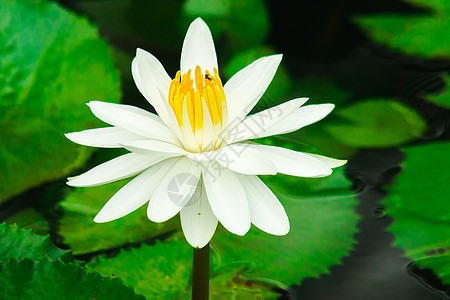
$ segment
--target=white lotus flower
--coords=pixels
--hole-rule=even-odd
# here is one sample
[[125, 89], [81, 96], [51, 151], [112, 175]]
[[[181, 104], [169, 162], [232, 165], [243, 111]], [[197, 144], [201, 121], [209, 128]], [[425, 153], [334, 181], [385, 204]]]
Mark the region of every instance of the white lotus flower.
[[158, 115], [131, 106], [94, 101], [87, 103], [94, 115], [112, 126], [71, 133], [65, 135], [72, 141], [82, 145], [107, 148], [123, 147], [131, 152], [100, 165], [68, 181], [71, 186], [86, 187], [104, 184], [137, 175], [114, 195], [95, 217], [94, 222], [108, 222], [127, 215], [148, 202], [148, 218], [155, 222], [164, 222], [180, 212], [182, 229], [188, 242], [194, 247], [202, 248], [209, 242], [215, 231], [218, 221], [229, 231], [238, 235], [246, 234], [252, 223], [261, 230], [274, 235], [285, 235], [289, 230], [289, 222], [285, 210], [274, 194], [257, 176], [280, 173], [303, 177], [320, 177], [330, 175], [333, 168], [343, 165], [346, 161], [248, 142], [252, 139], [291, 132], [322, 119], [334, 108], [333, 104], [312, 105], [301, 107], [308, 98], [298, 98], [247, 117], [247, 115], [264, 93], [272, 79], [283, 55], [273, 55], [260, 58], [237, 73], [223, 87], [219, 76], [216, 54], [211, 34], [206, 24], [199, 17], [189, 27], [182, 49], [180, 70], [172, 81], [158, 60], [148, 52], [138, 49], [132, 64], [132, 75], [139, 90], [155, 109]]

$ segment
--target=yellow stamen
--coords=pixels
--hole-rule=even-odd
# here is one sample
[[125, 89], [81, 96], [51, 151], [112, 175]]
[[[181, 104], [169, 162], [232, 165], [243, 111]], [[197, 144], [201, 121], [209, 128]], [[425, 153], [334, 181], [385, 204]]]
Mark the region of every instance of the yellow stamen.
[[199, 89], [203, 87], [203, 73], [202, 75], [200, 66], [197, 65], [195, 71], [195, 80], [196, 88]]
[[209, 87], [208, 85], [207, 90], [209, 101], [209, 109], [213, 125], [217, 125], [220, 121], [219, 116], [217, 105], [217, 103], [213, 92], [210, 86]]
[[201, 95], [205, 102], [207, 106], [209, 111], [211, 111], [208, 95], [206, 87], [204, 87], [204, 88], [200, 90]]
[[202, 103], [199, 90], [198, 89], [195, 91], [194, 108], [195, 124], [195, 128], [196, 130], [204, 128], [203, 127], [203, 112]]
[[193, 99], [190, 98], [194, 95], [193, 88], [192, 91], [189, 91], [186, 96], [186, 100], [187, 110], [190, 122], [193, 132], [195, 132], [195, 126], [194, 121], [195, 123], [194, 110], [194, 106]]
[[217, 85], [220, 85], [218, 86], [223, 87], [222, 82], [219, 76], [217, 68], [214, 67], [214, 77], [215, 75], [214, 79], [217, 81]]
[[[180, 129], [187, 130], [183, 125], [183, 110], [186, 109], [191, 126], [192, 131], [196, 137], [200, 135], [200, 131], [209, 130], [214, 131], [215, 139], [219, 139], [221, 128], [225, 128], [227, 121], [227, 108], [225, 95], [221, 80], [215, 67], [213, 71], [214, 76], [206, 69], [203, 74], [200, 66], [196, 66], [194, 72], [190, 69], [182, 76], [180, 71], [177, 72], [169, 87], [168, 100], [169, 104], [175, 115]], [[205, 124], [204, 120], [205, 112], [209, 114], [208, 118], [212, 120], [214, 128], [204, 128]], [[201, 141], [197, 140], [200, 150], [203, 146], [198, 143], [209, 143], [215, 145], [218, 140], [207, 141]], [[206, 105], [207, 110], [204, 110], [203, 105]], [[193, 72], [194, 78], [190, 77]]]
[[180, 77], [181, 71], [178, 71], [176, 74], [175, 78], [172, 81], [169, 90], [169, 103], [171, 106], [173, 110], [174, 107], [174, 99], [177, 86], [180, 81]]
[[178, 86], [174, 97], [173, 104], [173, 110], [174, 112], [180, 127], [181, 127], [183, 123], [182, 116], [182, 107], [181, 90], [181, 86]]
[[220, 118], [221, 122], [223, 122], [222, 109], [223, 111], [222, 104], [222, 98], [225, 99], [224, 95], [221, 94], [218, 87], [216, 86], [215, 86], [213, 87], [215, 96], [216, 104], [215, 104], [217, 108], [219, 116], [219, 120]]

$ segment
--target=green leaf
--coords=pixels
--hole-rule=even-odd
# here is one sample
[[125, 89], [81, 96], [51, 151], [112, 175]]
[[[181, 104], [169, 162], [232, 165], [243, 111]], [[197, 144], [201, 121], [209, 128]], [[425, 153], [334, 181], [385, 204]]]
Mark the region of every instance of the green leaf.
[[227, 16], [230, 12], [230, 5], [233, 1], [221, 0], [191, 0], [189, 1], [185, 1], [183, 8], [184, 12], [190, 15], [195, 16], [208, 16], [223, 17]]
[[42, 236], [35, 235], [31, 230], [24, 230], [17, 227], [17, 225], [9, 225], [5, 223], [0, 223], [0, 261], [6, 261], [11, 259], [22, 260], [27, 258], [34, 260], [40, 260], [45, 257], [55, 260], [59, 258], [66, 260], [73, 260], [70, 251], [57, 248], [51, 241], [48, 235]]
[[[112, 258], [101, 256], [92, 261], [87, 265], [88, 269], [99, 272], [105, 277], [109, 276], [122, 279], [125, 285], [133, 287], [135, 292], [144, 296], [148, 299], [189, 299], [191, 291], [192, 253], [192, 247], [182, 238], [176, 238], [168, 242], [158, 242], [151, 246], [143, 244], [138, 248], [120, 251], [118, 255]], [[236, 266], [232, 268], [225, 268], [217, 272], [215, 270], [217, 258], [212, 250], [212, 272], [210, 282], [210, 292], [211, 299], [275, 299], [276, 294], [266, 286], [247, 286], [241, 281], [233, 280], [238, 270]]]
[[236, 264], [229, 264], [215, 271], [210, 281], [210, 298], [215, 300], [242, 299], [279, 299], [279, 293], [275, 292], [273, 288], [288, 288], [285, 286], [278, 286], [277, 283], [269, 280], [265, 282], [258, 281], [258, 279], [252, 280], [247, 279], [244, 275], [247, 269], [246, 265], [243, 266], [241, 262]]
[[[291, 100], [289, 99], [282, 99], [290, 88], [291, 84], [290, 78], [282, 65], [281, 64], [268, 88], [258, 103], [258, 107], [260, 110], [274, 106], [283, 102], [282, 100]], [[274, 50], [268, 47], [259, 47], [246, 50], [237, 54], [229, 60], [224, 69], [224, 73], [227, 78], [231, 78], [236, 73], [251, 63], [255, 60], [265, 56], [276, 54]]]
[[405, 0], [405, 1], [423, 8], [428, 9], [426, 8], [431, 8], [435, 11], [441, 13], [450, 13], [450, 4], [448, 1], [444, 0]]
[[252, 47], [264, 44], [270, 28], [270, 23], [269, 14], [264, 1], [260, 0], [232, 0], [231, 11], [229, 16], [226, 21], [226, 29], [228, 33], [228, 41], [234, 49], [242, 49], [248, 47]]
[[426, 99], [438, 105], [442, 106], [446, 108], [450, 108], [450, 76], [448, 75], [444, 77], [444, 79], [446, 84], [446, 88], [445, 91], [440, 94], [436, 95], [430, 95], [426, 97]]
[[450, 161], [448, 157], [450, 150], [450, 143], [436, 143], [405, 148], [405, 159], [403, 172], [396, 178], [395, 185], [388, 188], [389, 196], [383, 201], [388, 215], [394, 218], [394, 223], [387, 229], [395, 235], [394, 245], [405, 250], [405, 255], [414, 260], [422, 267], [432, 267], [435, 271], [446, 283], [450, 284], [448, 273], [450, 266], [450, 260], [448, 254], [433, 258], [433, 253], [439, 253], [439, 249], [448, 249], [450, 242], [449, 228], [450, 224], [450, 208], [448, 204], [448, 184], [450, 180]]
[[424, 0], [408, 0], [408, 2], [427, 8], [431, 8], [434, 12], [430, 14], [400, 15], [394, 15], [390, 14], [382, 15], [370, 15], [360, 16], [354, 20], [373, 39], [377, 42], [384, 44], [395, 49], [400, 50], [408, 54], [417, 55], [428, 57], [448, 57], [450, 52], [450, 44], [441, 38], [450, 35], [450, 2], [439, 0], [428, 1]]
[[15, 224], [23, 229], [31, 229], [35, 233], [40, 235], [44, 235], [49, 233], [49, 227], [47, 222], [41, 214], [37, 212], [34, 208], [29, 208], [9, 218], [5, 221], [9, 224]]
[[95, 223], [93, 219], [103, 206], [128, 180], [121, 181], [96, 187], [78, 188], [71, 190], [61, 205], [63, 212], [63, 217], [60, 221], [59, 230], [59, 234], [64, 237], [64, 242], [73, 249], [74, 254], [82, 254], [117, 247], [130, 243], [139, 242], [159, 235], [164, 234], [179, 228], [178, 220], [173, 220], [162, 223], [155, 223], [148, 220], [146, 213], [146, 205], [132, 213], [117, 220], [106, 223]]
[[68, 174], [83, 164], [91, 152], [89, 148], [76, 146], [64, 137], [64, 133], [98, 126], [99, 122], [89, 111], [84, 103], [92, 99], [118, 102], [120, 95], [118, 74], [115, 68], [106, 42], [99, 39], [96, 29], [86, 21], [61, 8], [56, 4], [43, 1], [22, 1], [9, 0], [0, 2], [0, 50], [0, 106], [3, 112], [0, 121], [0, 131], [2, 150], [0, 154], [0, 169], [2, 173], [2, 183], [0, 187], [0, 202], [27, 189]]
[[147, 299], [153, 299], [157, 298], [166, 299], [182, 299], [189, 294], [189, 290], [192, 258], [192, 249], [186, 241], [182, 240], [181, 241], [175, 240], [174, 242], [168, 243], [157, 242], [154, 246], [150, 246], [143, 244], [138, 248], [132, 248], [128, 251], [122, 250], [115, 258], [107, 258], [102, 256], [92, 261], [87, 265], [88, 269], [98, 272], [105, 277], [109, 276], [119, 278], [121, 278], [125, 285], [133, 288], [137, 294], [145, 295]]
[[265, 177], [264, 180], [278, 197], [288, 214], [291, 226], [290, 232], [285, 236], [272, 236], [253, 227], [244, 237], [234, 235], [219, 227], [213, 239], [224, 263], [243, 261], [252, 266], [252, 274], [247, 274], [247, 278], [262, 281], [278, 282], [282, 285], [297, 284], [306, 277], [317, 277], [321, 274], [328, 273], [330, 267], [340, 263], [342, 258], [348, 254], [355, 242], [353, 236], [357, 231], [356, 223], [359, 218], [354, 211], [356, 203], [354, 196], [350, 191], [350, 182], [344, 178], [342, 169], [338, 169], [331, 176], [321, 179], [309, 179], [278, 175]]
[[251, 47], [262, 46], [266, 40], [270, 27], [270, 21], [268, 11], [264, 1], [258, 0], [216, 0], [212, 1], [198, 0], [185, 1], [183, 8], [184, 18], [182, 20], [183, 28], [187, 28], [188, 25], [194, 18], [201, 17], [205, 20], [213, 33], [214, 37], [217, 41], [222, 33], [226, 36], [226, 41], [225, 45], [230, 48], [232, 52]]
[[339, 119], [326, 126], [326, 130], [339, 141], [350, 146], [357, 147], [387, 147], [399, 145], [410, 141], [420, 136], [426, 130], [426, 124], [422, 117], [415, 111], [401, 103], [393, 100], [382, 100], [372, 99], [354, 104], [346, 108], [339, 110], [335, 114]]
[[12, 260], [6, 263], [0, 264], [0, 293], [3, 300], [30, 299], [47, 299], [51, 300], [68, 299], [78, 300], [79, 299], [145, 299], [142, 297], [134, 294], [132, 290], [124, 286], [118, 279], [102, 278], [99, 274], [86, 272], [86, 269], [74, 264], [64, 264], [60, 261], [50, 261], [46, 259], [37, 262], [28, 259], [20, 261]]
[[424, 258], [416, 261], [415, 263], [421, 266], [422, 268], [431, 269], [437, 274], [444, 284], [449, 285], [450, 283], [450, 274], [449, 270], [450, 264], [450, 257], [448, 249], [443, 249], [446, 253]]

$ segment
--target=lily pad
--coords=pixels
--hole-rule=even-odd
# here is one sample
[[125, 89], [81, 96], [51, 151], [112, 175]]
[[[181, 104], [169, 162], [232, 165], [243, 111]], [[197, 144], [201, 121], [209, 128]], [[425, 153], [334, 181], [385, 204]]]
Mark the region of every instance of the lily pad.
[[38, 261], [34, 261], [26, 259], [21, 261], [11, 260], [5, 263], [0, 263], [0, 293], [3, 300], [28, 299], [48, 299], [52, 300], [63, 299], [99, 299], [144, 299], [144, 297], [133, 294], [132, 289], [125, 287], [119, 279], [103, 278], [98, 274], [88, 272], [83, 268], [75, 264], [65, 264], [60, 261], [52, 261], [45, 259]]
[[338, 120], [326, 125], [325, 129], [337, 140], [347, 145], [355, 147], [372, 147], [376, 148], [396, 146], [410, 141], [420, 136], [426, 130], [426, 123], [420, 115], [416, 111], [401, 103], [394, 100], [370, 99], [336, 111], [335, 116]]
[[250, 275], [247, 271], [246, 278], [266, 282], [278, 282], [280, 286], [293, 284], [297, 284], [306, 277], [318, 277], [322, 274], [327, 274], [330, 267], [341, 263], [342, 257], [347, 256], [355, 243], [353, 236], [357, 231], [356, 225], [359, 217], [354, 210], [357, 202], [353, 194], [350, 190], [350, 182], [344, 178], [342, 169], [338, 169], [331, 176], [320, 179], [306, 179], [280, 175], [263, 178], [282, 203], [289, 217], [291, 228], [289, 233], [285, 236], [272, 236], [253, 227], [244, 237], [233, 235], [220, 227], [212, 239], [224, 263], [240, 261], [247, 262], [252, 268]]
[[422, 268], [431, 269], [437, 274], [438, 274], [441, 280], [444, 284], [449, 285], [450, 283], [450, 274], [449, 270], [450, 262], [450, 256], [447, 250], [442, 250], [447, 252], [443, 254], [437, 254], [437, 255], [418, 260], [415, 263], [421, 266]]
[[99, 274], [87, 272], [85, 268], [73, 263], [64, 264], [62, 260], [69, 262], [74, 260], [69, 250], [60, 249], [53, 245], [48, 236], [39, 236], [34, 234], [29, 230], [23, 230], [14, 225], [8, 225], [3, 222], [0, 226], [0, 271], [2, 275], [0, 279], [0, 294], [3, 299], [109, 299], [143, 299], [134, 294], [131, 289], [125, 287], [118, 279], [102, 278]]
[[61, 204], [63, 215], [59, 225], [59, 234], [64, 237], [64, 242], [70, 246], [73, 250], [74, 254], [83, 254], [117, 247], [136, 242], [140, 242], [147, 239], [179, 229], [178, 219], [162, 223], [156, 223], [149, 221], [146, 212], [146, 205], [126, 216], [111, 222], [105, 223], [95, 223], [93, 219], [103, 206], [128, 180], [121, 181], [96, 187], [80, 188], [71, 189], [66, 198]]
[[[129, 250], [122, 250], [117, 256], [110, 258], [102, 256], [92, 261], [87, 265], [88, 269], [98, 272], [104, 276], [109, 276], [122, 279], [125, 285], [132, 287], [137, 294], [143, 295], [148, 299], [188, 299], [191, 292], [192, 252], [192, 247], [182, 238], [175, 238], [167, 242], [158, 242], [151, 246], [143, 244], [138, 248], [133, 248]], [[267, 286], [250, 285], [246, 286], [244, 282], [234, 279], [238, 266], [225, 268], [219, 271], [214, 271], [216, 259], [212, 250], [213, 257], [212, 262], [212, 272], [210, 282], [210, 299], [276, 299], [277, 294]]]
[[264, 1], [260, 0], [251, 0], [247, 1], [237, 0], [233, 0], [228, 18], [226, 20], [226, 29], [228, 33], [228, 41], [233, 49], [240, 49], [262, 45], [265, 41], [269, 32], [270, 26], [270, 19], [268, 10]]
[[182, 299], [189, 294], [189, 290], [192, 259], [192, 249], [187, 242], [176, 240], [170, 243], [164, 243], [158, 242], [152, 246], [143, 244], [138, 248], [132, 248], [128, 251], [122, 249], [119, 254], [113, 258], [109, 258], [102, 256], [88, 263], [88, 269], [98, 272], [103, 276], [110, 277], [121, 278], [125, 285], [133, 288], [137, 294], [145, 295], [149, 299], [161, 298], [168, 299]]
[[33, 208], [29, 208], [16, 214], [7, 219], [6, 222], [9, 224], [15, 224], [23, 229], [30, 229], [36, 234], [40, 235], [44, 235], [49, 233], [49, 227], [48, 223], [40, 213]]
[[386, 213], [395, 220], [388, 230], [395, 235], [394, 245], [404, 250], [407, 257], [417, 261], [420, 266], [433, 268], [436, 273], [445, 283], [450, 284], [448, 273], [450, 266], [450, 260], [448, 255], [443, 255], [441, 250], [448, 251], [450, 244], [450, 237], [449, 233], [450, 223], [450, 209], [448, 202], [450, 175], [448, 171], [450, 167], [448, 156], [450, 152], [450, 143], [436, 143], [405, 148], [405, 159], [403, 172], [396, 178], [395, 185], [388, 188], [389, 196], [383, 201], [386, 208]]
[[[268, 281], [270, 282], [263, 282], [256, 280], [249, 280], [244, 276], [248, 266], [239, 263], [237, 264], [230, 264], [221, 269], [214, 272], [210, 282], [210, 298], [215, 300], [242, 299], [279, 299], [279, 293], [275, 292], [274, 288], [280, 289], [276, 282]], [[284, 285], [283, 288], [287, 288]]]
[[11, 259], [22, 260], [26, 258], [38, 261], [46, 257], [52, 260], [55, 260], [59, 258], [66, 260], [71, 260], [72, 258], [70, 251], [57, 248], [51, 241], [48, 235], [44, 236], [39, 236], [35, 234], [30, 230], [24, 230], [15, 225], [9, 225], [3, 222], [0, 226], [0, 261], [7, 261]]
[[227, 16], [230, 12], [230, 7], [233, 1], [221, 0], [192, 0], [190, 1], [186, 1], [183, 8], [184, 12], [189, 15], [194, 16], [199, 16], [203, 17], [206, 16], [223, 17]]
[[426, 99], [438, 105], [446, 108], [450, 108], [450, 75], [448, 75], [444, 77], [444, 78], [446, 85], [445, 91], [437, 95], [430, 95], [426, 97]]
[[436, 11], [443, 13], [450, 13], [450, 5], [448, 1], [442, 0], [405, 0], [405, 1], [417, 6], [425, 8], [431, 8]]
[[98, 37], [96, 29], [85, 20], [63, 9], [56, 4], [43, 1], [24, 1], [9, 0], [0, 2], [0, 43], [1, 47], [0, 76], [0, 106], [2, 110], [2, 117], [0, 121], [0, 134], [2, 141], [0, 155], [0, 168], [3, 174], [0, 189], [0, 202], [34, 186], [66, 175], [83, 164], [91, 152], [89, 148], [76, 146], [64, 137], [65, 132], [81, 130], [100, 125], [84, 104], [93, 99], [117, 102], [120, 97], [119, 79], [106, 42]]
[[439, 57], [448, 58], [450, 51], [450, 43], [443, 41], [442, 37], [450, 36], [450, 2], [437, 0], [432, 1], [416, 0], [408, 0], [408, 2], [433, 11], [428, 13], [409, 15], [398, 15], [388, 14], [359, 16], [355, 21], [373, 39], [378, 42], [408, 54], [417, 55], [428, 57]]
[[[281, 63], [272, 81], [266, 91], [257, 105], [256, 109], [262, 110], [276, 105], [291, 99], [286, 99], [285, 97], [291, 86], [291, 81], [286, 71]], [[223, 71], [227, 79], [232, 77], [236, 73], [255, 60], [265, 56], [276, 54], [275, 50], [268, 47], [259, 47], [255, 48], [251, 48], [237, 54], [231, 58], [225, 66]]]
[[213, 33], [215, 39], [219, 41], [219, 35], [224, 34], [227, 42], [225, 46], [231, 48], [232, 52], [238, 51], [242, 49], [260, 46], [264, 44], [270, 29], [270, 20], [268, 10], [264, 1], [258, 0], [250, 0], [246, 1], [238, 0], [214, 0], [212, 1], [198, 0], [185, 1], [183, 8], [184, 18], [183, 25], [189, 24], [194, 18], [201, 17], [205, 19]]

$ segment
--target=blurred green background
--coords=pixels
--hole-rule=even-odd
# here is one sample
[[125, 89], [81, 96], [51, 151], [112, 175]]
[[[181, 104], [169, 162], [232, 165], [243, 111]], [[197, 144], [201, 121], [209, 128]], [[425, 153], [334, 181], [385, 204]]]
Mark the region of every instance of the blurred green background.
[[47, 1], [5, 0], [0, 3], [0, 177], [0, 221], [7, 222], [0, 225], [0, 299], [39, 299], [45, 294], [47, 299], [188, 299], [190, 294], [191, 249], [182, 236], [178, 216], [161, 225], [148, 221], [144, 207], [121, 219], [106, 224], [95, 224], [91, 219], [124, 182], [92, 188], [71, 188], [65, 185], [65, 178], [77, 174], [118, 155], [122, 150], [101, 150], [75, 145], [64, 137], [64, 133], [102, 126], [84, 103], [94, 100], [131, 104], [154, 111], [138, 91], [131, 76], [131, 61], [138, 46], [158, 57], [171, 77], [178, 71], [182, 42], [188, 26], [196, 17], [202, 17], [211, 29], [215, 41], [220, 74], [224, 82], [244, 66], [264, 55], [283, 53], [283, 60], [273, 81], [255, 109], [260, 110], [297, 97], [310, 97], [307, 104], [336, 103], [336, 108], [326, 119], [291, 134], [263, 139], [259, 142], [350, 160], [348, 165], [321, 179], [304, 179], [278, 175], [263, 178], [283, 203], [291, 222], [291, 232], [285, 237], [270, 236], [253, 227], [245, 237], [238, 237], [219, 227], [212, 241], [211, 299], [441, 299], [449, 296], [450, 270], [449, 144], [450, 0], [352, 1], [285, 1], [241, 0], [141, 1], [133, 0]]

